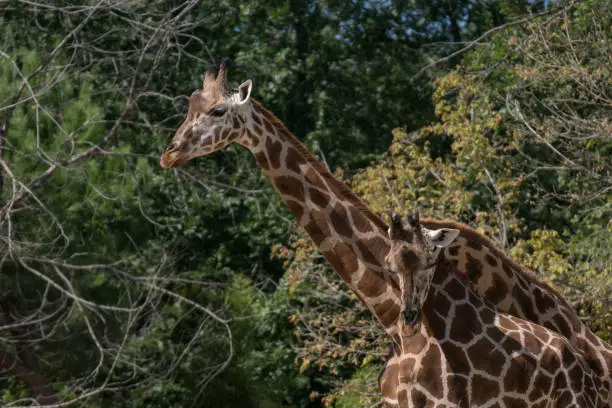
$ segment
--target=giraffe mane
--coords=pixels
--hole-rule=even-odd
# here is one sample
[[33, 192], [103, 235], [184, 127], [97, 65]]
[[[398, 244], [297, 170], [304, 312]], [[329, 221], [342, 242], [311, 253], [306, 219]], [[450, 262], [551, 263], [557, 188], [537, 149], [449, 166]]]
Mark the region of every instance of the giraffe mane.
[[439, 220], [431, 218], [422, 218], [421, 223], [426, 227], [432, 229], [448, 228], [457, 229], [461, 232], [459, 236], [466, 238], [470, 242], [475, 242], [486, 247], [495, 255], [499, 257], [502, 261], [507, 263], [510, 267], [518, 273], [523, 275], [533, 280], [540, 285], [546, 285], [553, 294], [568, 307], [571, 307], [567, 303], [562, 295], [555, 289], [552, 286], [548, 285], [530, 269], [522, 265], [517, 263], [511, 259], [490, 239], [481, 233], [466, 225], [452, 220]]

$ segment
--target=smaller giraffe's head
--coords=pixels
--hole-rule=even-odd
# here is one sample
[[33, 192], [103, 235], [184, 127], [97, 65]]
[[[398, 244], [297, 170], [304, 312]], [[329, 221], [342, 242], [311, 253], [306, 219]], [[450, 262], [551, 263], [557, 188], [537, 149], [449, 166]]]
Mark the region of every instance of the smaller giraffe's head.
[[[413, 288], [407, 288], [411, 293], [407, 295], [407, 300], [412, 303], [414, 307], [421, 306], [425, 299], [429, 284], [433, 276], [441, 249], [451, 244], [459, 234], [459, 230], [447, 228], [432, 230], [423, 227], [420, 223], [418, 215], [413, 216], [408, 219], [410, 227], [405, 229], [400, 215], [395, 213], [391, 215], [391, 225], [388, 231], [391, 247], [385, 259], [386, 267], [393, 272], [402, 274], [409, 277], [408, 281], [412, 283]], [[421, 303], [420, 305], [413, 304], [416, 302]]]
[[230, 89], [227, 82], [227, 63], [222, 63], [216, 78], [214, 72], [207, 72], [203, 84], [203, 88], [192, 93], [189, 99], [189, 105], [186, 119], [177, 131], [161, 157], [160, 162], [161, 168], [178, 167], [193, 158], [209, 154], [214, 151], [222, 149], [233, 142], [239, 142], [245, 133], [245, 125], [251, 106], [249, 102], [253, 83], [249, 79], [236, 89]]
[[388, 234], [391, 241], [391, 249], [386, 257], [386, 261], [392, 269], [400, 268], [412, 270], [419, 270], [431, 268], [435, 265], [438, 256], [442, 248], [446, 247], [452, 243], [459, 234], [459, 230], [447, 228], [432, 230], [426, 228], [421, 225], [418, 214], [408, 218], [409, 228], [405, 228], [400, 215], [394, 212], [391, 216], [391, 226], [389, 227]]

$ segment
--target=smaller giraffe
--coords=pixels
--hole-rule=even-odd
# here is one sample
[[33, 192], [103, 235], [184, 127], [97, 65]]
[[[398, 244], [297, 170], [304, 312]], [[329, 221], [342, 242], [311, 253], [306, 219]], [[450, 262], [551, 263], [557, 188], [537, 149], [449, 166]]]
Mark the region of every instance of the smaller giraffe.
[[391, 248], [385, 260], [387, 268], [404, 277], [408, 301], [406, 311], [411, 310], [415, 319], [397, 319], [399, 339], [395, 339], [394, 355], [388, 362], [379, 381], [386, 407], [573, 407], [607, 407], [607, 390], [579, 353], [575, 351], [566, 338], [546, 328], [501, 312], [480, 298], [454, 273], [452, 265], [438, 260], [441, 246], [448, 245], [458, 235], [458, 231], [446, 231], [440, 246], [440, 231], [423, 228], [416, 216], [410, 220], [411, 230], [404, 229], [400, 217], [394, 214], [389, 231]]

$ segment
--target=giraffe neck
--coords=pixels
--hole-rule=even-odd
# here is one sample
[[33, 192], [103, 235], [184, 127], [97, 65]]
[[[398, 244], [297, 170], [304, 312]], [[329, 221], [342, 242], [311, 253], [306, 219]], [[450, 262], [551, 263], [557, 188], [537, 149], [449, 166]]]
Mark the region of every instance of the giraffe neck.
[[256, 102], [252, 102], [252, 116], [246, 119], [246, 132], [241, 142], [254, 154], [265, 174], [300, 223], [305, 229], [322, 254], [360, 300], [388, 330], [393, 330], [393, 325], [400, 313], [399, 285], [383, 268], [384, 259], [390, 248], [385, 223], [368, 209], [364, 203], [343, 183], [335, 179], [324, 165], [317, 160], [298, 139], [289, 132], [279, 119]]
[[440, 258], [452, 264], [458, 276], [468, 283], [472, 290], [502, 311], [511, 315], [541, 325], [566, 337], [572, 345], [582, 352], [597, 375], [608, 379], [608, 385], [612, 390], [612, 347], [601, 339], [594, 335], [578, 316], [574, 310], [557, 291], [536, 277], [534, 273], [512, 261], [487, 238], [467, 226], [448, 220], [421, 219], [422, 224], [430, 229], [448, 228], [460, 229], [460, 235], [452, 245], [443, 249]]

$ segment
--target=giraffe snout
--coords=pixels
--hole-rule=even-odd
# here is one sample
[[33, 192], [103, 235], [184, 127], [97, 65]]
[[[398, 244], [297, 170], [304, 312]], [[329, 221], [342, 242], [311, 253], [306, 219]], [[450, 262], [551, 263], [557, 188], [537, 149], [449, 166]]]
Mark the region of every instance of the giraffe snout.
[[183, 144], [177, 141], [175, 141], [170, 144], [167, 147], [160, 159], [160, 166], [163, 168], [169, 168], [178, 167], [182, 165], [187, 159], [182, 152], [183, 148]]

